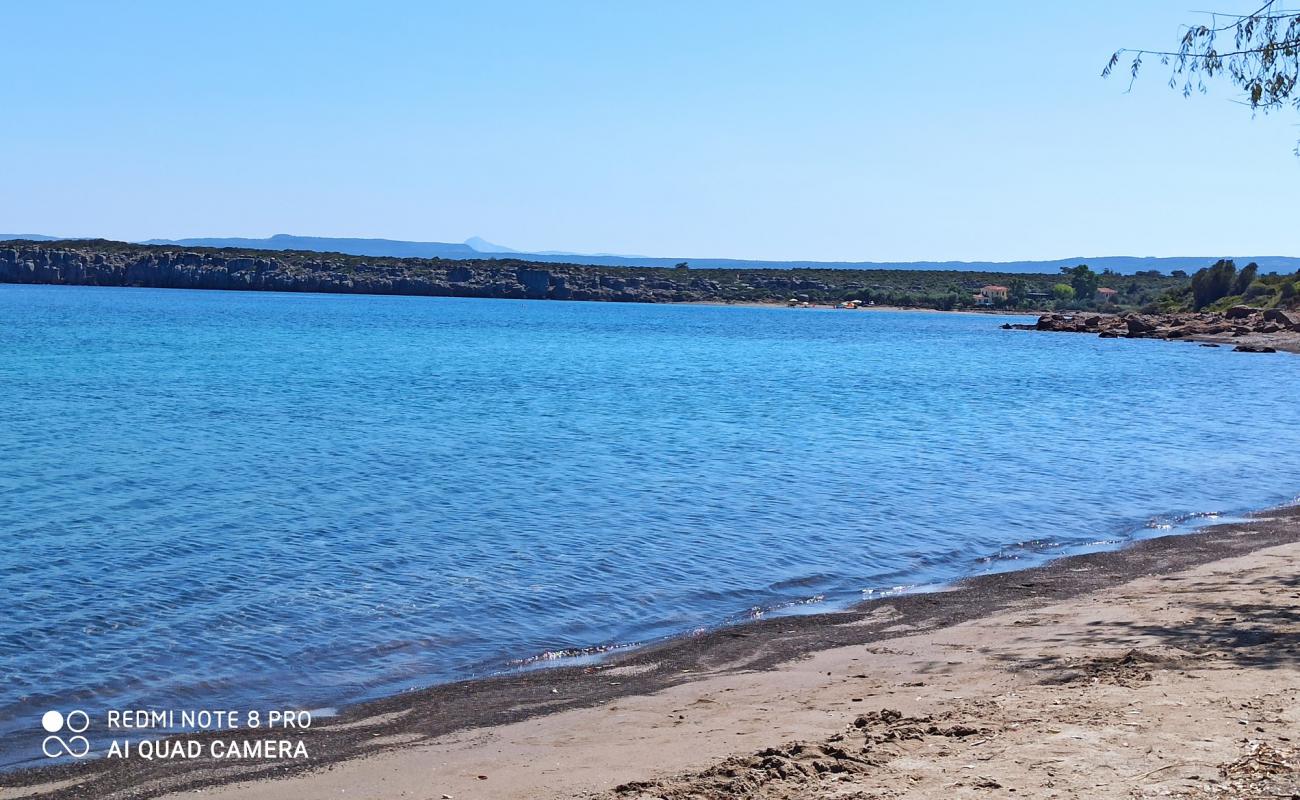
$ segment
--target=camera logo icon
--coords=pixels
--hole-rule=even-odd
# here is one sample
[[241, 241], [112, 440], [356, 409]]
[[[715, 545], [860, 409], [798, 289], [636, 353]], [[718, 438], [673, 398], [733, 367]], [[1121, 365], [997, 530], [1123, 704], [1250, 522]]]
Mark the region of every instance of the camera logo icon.
[[[41, 725], [48, 734], [42, 742], [42, 751], [47, 758], [66, 756], [81, 758], [90, 752], [90, 744], [87, 738], [81, 734], [88, 729], [90, 722], [88, 714], [81, 710], [74, 710], [64, 714], [57, 710], [49, 710], [41, 717]], [[65, 732], [70, 735], [64, 737]]]

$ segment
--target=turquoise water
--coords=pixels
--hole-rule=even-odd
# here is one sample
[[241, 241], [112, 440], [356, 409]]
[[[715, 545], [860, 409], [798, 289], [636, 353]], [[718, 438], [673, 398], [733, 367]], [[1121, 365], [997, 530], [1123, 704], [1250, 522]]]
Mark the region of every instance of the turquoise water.
[[1297, 493], [1300, 357], [1236, 354], [1187, 344], [1003, 331], [991, 316], [0, 285], [0, 588], [0, 765], [31, 755], [39, 713], [47, 708], [325, 706], [450, 679], [490, 673], [546, 654], [636, 643], [786, 608], [828, 609], [879, 592], [1018, 565], [1078, 547], [1148, 534], [1187, 515], [1265, 507]]

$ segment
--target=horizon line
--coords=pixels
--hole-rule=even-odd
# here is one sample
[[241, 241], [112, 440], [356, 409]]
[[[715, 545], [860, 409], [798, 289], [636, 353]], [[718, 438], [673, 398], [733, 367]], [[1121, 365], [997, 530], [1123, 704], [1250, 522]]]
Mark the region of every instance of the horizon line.
[[[59, 236], [35, 233], [13, 234], [0, 234], [0, 241], [104, 241], [143, 246], [184, 246], [195, 240], [243, 239], [252, 242], [270, 242], [279, 237], [289, 238], [350, 241], [363, 241], [418, 245], [464, 246], [486, 257], [495, 258], [521, 258], [528, 256], [672, 260], [691, 261], [731, 261], [776, 264], [1014, 264], [1076, 261], [1080, 263], [1102, 259], [1166, 260], [1245, 259], [1296, 259], [1300, 256], [1272, 254], [1151, 255], [1113, 254], [1076, 255], [1044, 258], [935, 258], [892, 259], [800, 258], [765, 258], [718, 256], [676, 256], [554, 250], [522, 250], [495, 243], [476, 235], [460, 241], [401, 239], [377, 236], [330, 236], [311, 234], [278, 233], [262, 237], [239, 235], [209, 235], [172, 238], [154, 237], [146, 239], [116, 239], [103, 236]], [[503, 248], [499, 250], [480, 250], [467, 243], [475, 239]], [[188, 246], [220, 248], [221, 246], [192, 244]]]

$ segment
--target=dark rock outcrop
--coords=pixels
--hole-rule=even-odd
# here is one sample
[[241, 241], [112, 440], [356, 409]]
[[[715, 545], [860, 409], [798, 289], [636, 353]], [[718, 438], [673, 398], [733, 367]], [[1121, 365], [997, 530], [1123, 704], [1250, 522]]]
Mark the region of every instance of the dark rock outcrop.
[[1130, 316], [1125, 321], [1129, 336], [1136, 336], [1153, 333], [1157, 331], [1158, 327], [1153, 321], [1141, 316]]
[[1262, 315], [1264, 321], [1274, 323], [1282, 326], [1286, 328], [1291, 328], [1295, 326], [1296, 322], [1288, 314], [1281, 310], [1277, 309], [1265, 309]]
[[1262, 313], [1257, 309], [1241, 306], [1251, 313], [1236, 312], [1230, 323], [1228, 313], [1194, 312], [1148, 315], [1132, 314], [1083, 316], [1072, 314], [1052, 313], [1041, 316], [1033, 328], [1042, 331], [1094, 333], [1103, 338], [1147, 338], [1198, 341], [1208, 337], [1247, 337], [1248, 341], [1235, 348], [1242, 352], [1274, 352], [1278, 345], [1290, 350], [1300, 349], [1299, 325], [1288, 324], [1290, 317], [1282, 311], [1271, 309]]

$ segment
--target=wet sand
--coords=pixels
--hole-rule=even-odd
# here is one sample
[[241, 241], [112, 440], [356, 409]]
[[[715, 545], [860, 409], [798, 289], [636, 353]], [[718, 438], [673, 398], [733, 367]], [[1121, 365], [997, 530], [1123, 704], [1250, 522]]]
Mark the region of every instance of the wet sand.
[[945, 592], [883, 598], [848, 612], [766, 620], [631, 652], [599, 665], [566, 667], [441, 686], [357, 707], [306, 735], [312, 758], [303, 763], [101, 762], [3, 776], [0, 797], [405, 798], [728, 798], [1286, 796], [1299, 789], [1294, 748], [1300, 740], [1300, 511], [1288, 508], [1244, 523], [1142, 542], [1124, 550], [1066, 558], [1035, 569], [976, 578]]

